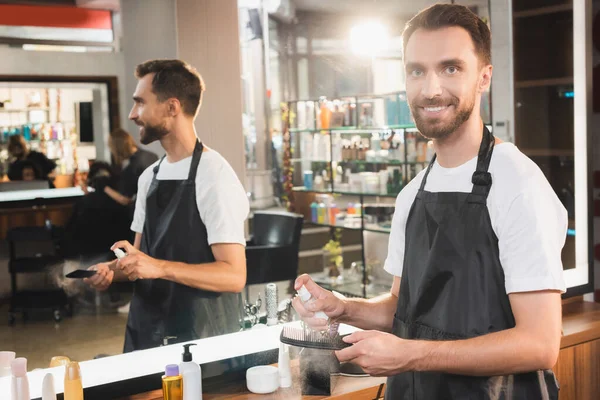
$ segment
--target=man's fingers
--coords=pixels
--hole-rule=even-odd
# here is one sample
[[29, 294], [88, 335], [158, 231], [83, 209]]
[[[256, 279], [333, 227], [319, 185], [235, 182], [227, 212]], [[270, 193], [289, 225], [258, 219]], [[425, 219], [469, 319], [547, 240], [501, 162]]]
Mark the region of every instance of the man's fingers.
[[343, 341], [347, 343], [356, 343], [366, 339], [372, 336], [377, 334], [377, 332], [369, 331], [357, 331], [343, 338]]
[[123, 240], [115, 243], [111, 248], [112, 252], [113, 251], [118, 248], [124, 249], [127, 254], [131, 254], [135, 252], [137, 250], [129, 241]]
[[336, 357], [337, 357], [340, 362], [345, 362], [353, 360], [360, 356], [360, 349], [356, 346], [351, 346], [342, 350], [336, 351], [335, 352]]
[[305, 306], [298, 297], [297, 297], [292, 300], [292, 305], [293, 307], [300, 316], [302, 318], [307, 318], [311, 317], [315, 314], [314, 313], [307, 310]]

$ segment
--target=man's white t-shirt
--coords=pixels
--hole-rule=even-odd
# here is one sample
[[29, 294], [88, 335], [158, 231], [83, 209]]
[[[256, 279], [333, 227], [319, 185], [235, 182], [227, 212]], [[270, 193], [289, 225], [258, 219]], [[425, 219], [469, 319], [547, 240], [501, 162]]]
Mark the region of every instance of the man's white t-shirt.
[[[203, 152], [196, 174], [196, 202], [201, 219], [206, 226], [209, 245], [220, 243], [237, 243], [245, 245], [245, 227], [244, 223], [249, 213], [249, 202], [244, 188], [229, 163], [215, 150], [210, 149]], [[153, 170], [159, 160], [145, 170], [139, 178], [137, 199], [131, 230], [138, 233], [142, 233], [146, 214], [146, 197], [154, 175]], [[188, 178], [192, 156], [174, 163], [169, 163], [166, 158], [161, 164], [157, 176], [157, 180], [184, 180]], [[191, 246], [194, 238], [190, 238]]]
[[[506, 293], [551, 290], [566, 291], [561, 258], [561, 252], [565, 243], [568, 226], [568, 218], [566, 210], [538, 166], [521, 152], [511, 143], [501, 143], [494, 147], [489, 169], [493, 182], [487, 200], [487, 204], [493, 229], [498, 239], [500, 261], [504, 271]], [[397, 198], [389, 242], [388, 256], [385, 263], [385, 270], [391, 274], [400, 277], [402, 273], [405, 248], [405, 234], [407, 217], [426, 171], [420, 173], [402, 190]], [[431, 192], [471, 192], [473, 185], [470, 180], [476, 168], [477, 156], [461, 166], [454, 168], [444, 168], [435, 162], [426, 181], [425, 190]]]

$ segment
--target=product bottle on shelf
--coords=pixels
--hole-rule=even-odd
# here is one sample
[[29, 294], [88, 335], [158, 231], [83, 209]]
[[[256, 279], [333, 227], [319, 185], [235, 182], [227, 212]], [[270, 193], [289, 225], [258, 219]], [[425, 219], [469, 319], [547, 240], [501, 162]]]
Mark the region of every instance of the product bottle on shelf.
[[336, 217], [338, 213], [339, 215], [339, 209], [335, 203], [331, 203], [329, 207], [329, 218], [330, 224], [335, 225], [336, 225]]
[[318, 217], [317, 221], [319, 224], [323, 224], [327, 223], [326, 220], [326, 207], [324, 203], [319, 203], [318, 208]]
[[319, 204], [314, 201], [313, 201], [310, 206], [311, 210], [311, 221], [315, 223], [319, 222], [318, 221], [318, 212]]

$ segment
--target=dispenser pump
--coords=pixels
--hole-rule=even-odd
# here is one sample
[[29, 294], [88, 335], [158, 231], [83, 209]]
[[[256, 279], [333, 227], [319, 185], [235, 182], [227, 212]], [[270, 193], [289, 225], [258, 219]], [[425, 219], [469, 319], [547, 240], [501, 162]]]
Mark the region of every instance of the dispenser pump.
[[194, 346], [197, 344], [191, 343], [189, 344], [187, 344], [183, 345], [184, 349], [184, 353], [182, 355], [182, 361], [185, 362], [191, 362], [193, 358], [191, 353], [189, 349], [191, 345], [192, 346]]

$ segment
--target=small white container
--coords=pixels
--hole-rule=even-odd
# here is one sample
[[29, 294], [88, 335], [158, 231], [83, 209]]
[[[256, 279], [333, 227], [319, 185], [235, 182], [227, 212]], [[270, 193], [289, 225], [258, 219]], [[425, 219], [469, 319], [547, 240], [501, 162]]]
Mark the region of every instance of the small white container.
[[249, 391], [256, 394], [266, 394], [274, 392], [279, 388], [280, 384], [279, 373], [278, 368], [271, 366], [257, 366], [248, 369], [246, 373], [246, 383]]

